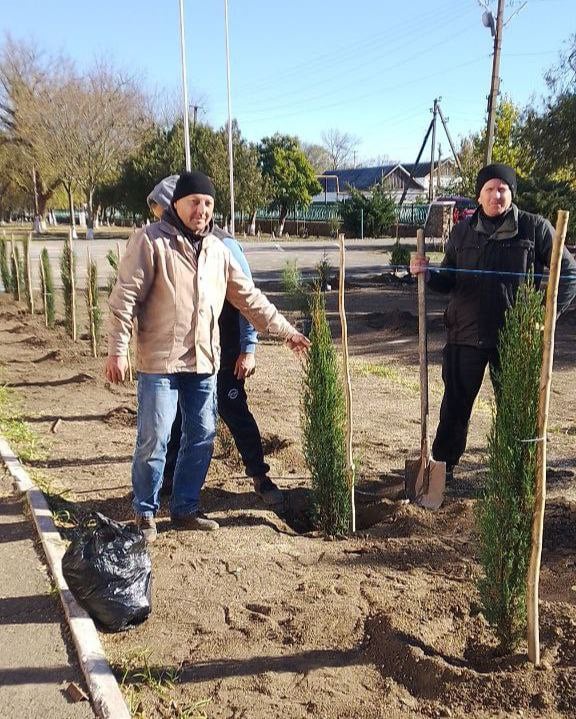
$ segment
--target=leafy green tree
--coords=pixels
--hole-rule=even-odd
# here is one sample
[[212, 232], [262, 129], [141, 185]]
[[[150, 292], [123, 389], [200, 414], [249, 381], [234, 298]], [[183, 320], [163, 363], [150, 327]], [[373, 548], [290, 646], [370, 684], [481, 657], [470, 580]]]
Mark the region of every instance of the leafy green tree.
[[488, 461], [489, 471], [477, 509], [481, 561], [484, 571], [479, 587], [486, 617], [495, 630], [502, 652], [509, 652], [515, 647], [525, 631], [526, 615], [526, 577], [529, 563], [536, 463], [536, 446], [539, 381], [542, 358], [542, 326], [544, 310], [541, 293], [535, 290], [530, 282], [519, 287], [515, 305], [507, 314], [499, 342], [501, 369], [497, 376], [496, 392], [497, 400], [488, 441]]
[[365, 236], [378, 237], [387, 233], [396, 221], [395, 204], [388, 193], [381, 184], [377, 184], [372, 188], [371, 195], [366, 195], [354, 188], [350, 188], [350, 198], [341, 204], [340, 211], [342, 216], [344, 229], [347, 234], [354, 236], [360, 236], [362, 220]]
[[282, 235], [286, 218], [289, 211], [297, 206], [306, 206], [310, 204], [313, 195], [321, 191], [321, 187], [316, 177], [314, 170], [302, 150], [296, 137], [277, 134], [273, 136], [264, 138], [258, 148], [262, 172], [270, 180], [271, 196], [270, 208], [280, 210], [278, 233]]
[[311, 473], [315, 519], [318, 526], [328, 535], [343, 535], [349, 532], [351, 520], [351, 502], [346, 469], [345, 434], [345, 418], [346, 414], [344, 390], [338, 359], [332, 340], [322, 293], [318, 289], [311, 298], [312, 327], [310, 336], [311, 342], [303, 382], [301, 419], [303, 431], [303, 443], [305, 459]]

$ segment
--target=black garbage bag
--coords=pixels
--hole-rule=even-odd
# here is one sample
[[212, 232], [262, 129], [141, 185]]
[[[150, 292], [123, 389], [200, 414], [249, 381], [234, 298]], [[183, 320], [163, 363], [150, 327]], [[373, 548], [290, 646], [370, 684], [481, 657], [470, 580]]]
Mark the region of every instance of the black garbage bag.
[[120, 631], [145, 620], [151, 611], [151, 561], [142, 532], [134, 525], [123, 525], [97, 512], [92, 512], [80, 526], [80, 531], [67, 548], [62, 561], [63, 574], [72, 593], [82, 607], [102, 626], [112, 631]]

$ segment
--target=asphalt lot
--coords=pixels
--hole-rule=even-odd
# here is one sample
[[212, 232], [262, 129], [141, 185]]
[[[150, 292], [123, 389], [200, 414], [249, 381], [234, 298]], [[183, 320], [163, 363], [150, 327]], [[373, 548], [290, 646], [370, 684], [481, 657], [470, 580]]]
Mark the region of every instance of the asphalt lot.
[[[295, 260], [303, 275], [312, 274], [316, 265], [325, 257], [333, 268], [337, 268], [339, 264], [339, 247], [337, 241], [308, 239], [300, 241], [281, 241], [269, 242], [241, 241], [256, 282], [264, 282], [279, 279], [287, 262]], [[354, 239], [346, 241], [346, 270], [348, 278], [373, 275], [381, 272], [386, 259], [382, 255], [396, 242], [392, 237], [378, 239]], [[81, 239], [74, 242], [77, 265], [77, 280], [79, 289], [85, 286], [87, 259], [88, 250], [98, 266], [99, 285], [105, 286], [108, 278], [112, 271], [106, 257], [110, 249], [124, 251], [127, 240], [99, 239], [88, 241]], [[34, 240], [31, 245], [33, 280], [35, 287], [39, 289], [39, 257], [43, 247], [47, 248], [51, 261], [55, 285], [61, 287], [59, 265], [63, 244], [62, 240]], [[403, 240], [403, 244], [411, 244], [411, 240]]]

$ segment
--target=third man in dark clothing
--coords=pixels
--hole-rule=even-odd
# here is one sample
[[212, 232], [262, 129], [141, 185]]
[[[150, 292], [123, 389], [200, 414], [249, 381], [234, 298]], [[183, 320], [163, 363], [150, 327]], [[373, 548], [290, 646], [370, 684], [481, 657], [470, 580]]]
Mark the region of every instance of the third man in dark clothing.
[[[257, 331], [229, 302], [225, 301], [219, 320], [221, 352], [220, 368], [217, 375], [217, 392], [218, 414], [229, 429], [242, 459], [247, 476], [252, 477], [255, 492], [266, 505], [274, 506], [283, 503], [283, 494], [268, 476], [270, 467], [265, 461], [259, 428], [248, 406], [244, 383], [255, 371], [255, 350], [257, 342]], [[162, 494], [170, 494], [181, 438], [181, 414], [178, 408], [167, 449]], [[150, 208], [157, 217], [161, 217], [164, 210], [169, 206], [178, 177], [174, 175], [164, 179], [152, 190], [147, 199]], [[212, 233], [226, 245], [247, 276], [251, 277], [250, 269], [239, 243], [215, 225]]]
[[[435, 270], [428, 267], [428, 261], [413, 255], [410, 266], [412, 274], [427, 272], [427, 285], [433, 290], [451, 294], [444, 319], [447, 330], [447, 343], [443, 351], [442, 377], [445, 389], [440, 412], [440, 420], [432, 450], [435, 460], [445, 461], [449, 478], [465, 450], [471, 412], [488, 365], [493, 383], [495, 374], [499, 367], [498, 334], [504, 323], [506, 309], [512, 306], [519, 286], [532, 271], [539, 286], [544, 267], [549, 267], [554, 231], [549, 221], [538, 215], [522, 211], [513, 202], [516, 192], [516, 174], [512, 167], [496, 163], [484, 167], [477, 175], [476, 191], [479, 207], [472, 217], [457, 224], [452, 230], [440, 268]], [[576, 261], [565, 248], [561, 265], [561, 278], [558, 296], [558, 313], [564, 311], [576, 295]]]

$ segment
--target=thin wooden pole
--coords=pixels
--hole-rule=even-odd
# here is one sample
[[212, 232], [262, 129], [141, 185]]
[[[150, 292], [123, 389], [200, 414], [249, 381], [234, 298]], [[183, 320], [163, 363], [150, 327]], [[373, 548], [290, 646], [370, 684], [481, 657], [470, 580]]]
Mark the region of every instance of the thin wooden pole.
[[74, 263], [73, 240], [73, 231], [71, 227], [69, 234], [69, 257], [70, 271], [71, 291], [72, 337], [74, 343], [77, 339], [76, 304], [75, 270]]
[[34, 314], [34, 303], [32, 281], [31, 258], [31, 254], [30, 247], [32, 240], [32, 233], [28, 233], [28, 240], [25, 244], [26, 256], [26, 279], [28, 299], [28, 307], [31, 314]]
[[540, 663], [539, 625], [539, 580], [546, 495], [546, 440], [553, 361], [558, 288], [562, 254], [564, 245], [569, 214], [567, 211], [559, 210], [552, 250], [546, 298], [546, 307], [543, 342], [543, 358], [540, 378], [537, 435], [536, 473], [535, 484], [535, 500], [532, 527], [532, 537], [530, 561], [527, 577], [527, 620], [528, 658], [538, 667]]
[[40, 273], [42, 289], [43, 303], [43, 308], [45, 320], [45, 326], [48, 327], [48, 320], [47, 297], [47, 293], [45, 271], [44, 266], [41, 254], [40, 259]]
[[96, 333], [94, 317], [94, 300], [91, 281], [92, 277], [91, 267], [92, 263], [90, 249], [88, 246], [87, 251], [87, 297], [89, 320], [89, 326], [93, 358], [98, 356], [97, 350]]
[[352, 442], [352, 397], [349, 364], [348, 341], [347, 321], [345, 309], [345, 248], [344, 235], [340, 233], [339, 238], [340, 251], [339, 276], [339, 309], [341, 324], [342, 347], [343, 357], [343, 367], [345, 383], [346, 417], [346, 471], [349, 483], [351, 502], [351, 524], [352, 532], [356, 532], [355, 501], [354, 489], [355, 485], [355, 467], [353, 459]]

